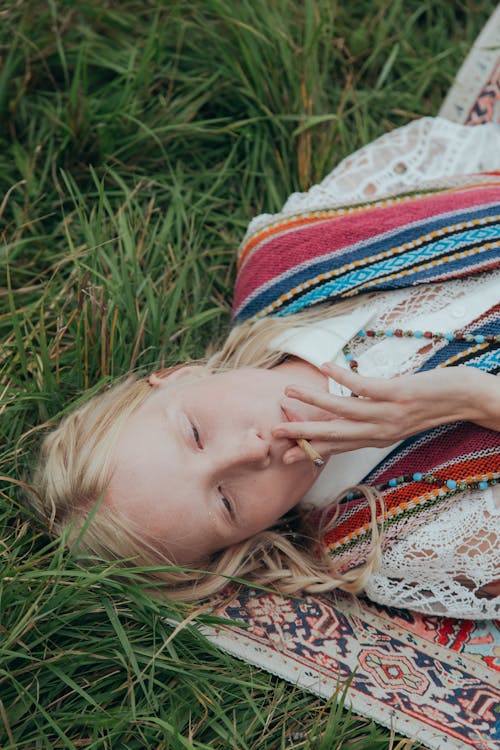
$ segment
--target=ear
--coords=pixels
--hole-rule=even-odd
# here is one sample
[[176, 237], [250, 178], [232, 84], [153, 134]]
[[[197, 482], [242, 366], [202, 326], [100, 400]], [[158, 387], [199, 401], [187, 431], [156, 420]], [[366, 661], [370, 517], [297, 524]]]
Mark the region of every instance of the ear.
[[195, 377], [206, 377], [210, 372], [204, 367], [200, 365], [180, 365], [155, 372], [150, 374], [148, 378], [148, 384], [153, 387], [163, 387], [170, 384], [175, 381], [188, 376]]

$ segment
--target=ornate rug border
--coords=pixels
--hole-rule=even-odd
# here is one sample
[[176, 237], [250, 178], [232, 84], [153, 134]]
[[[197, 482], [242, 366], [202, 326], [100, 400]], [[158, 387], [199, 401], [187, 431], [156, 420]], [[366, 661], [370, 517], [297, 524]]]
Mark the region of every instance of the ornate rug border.
[[439, 115], [452, 121], [462, 124], [466, 123], [473, 107], [494, 70], [496, 64], [500, 59], [500, 3], [493, 12], [475, 42], [459, 71], [439, 111]]
[[[366, 642], [356, 638], [361, 652], [381, 661], [389, 655], [384, 647], [391, 638], [391, 649], [396, 641], [399, 647], [391, 652], [387, 661], [395, 664], [408, 662], [406, 654], [413, 652], [433, 661], [444, 682], [451, 685], [449, 697], [462, 692], [462, 679], [464, 703], [467, 703], [466, 691], [472, 688], [475, 694], [474, 722], [477, 723], [481, 710], [487, 712], [500, 705], [500, 687], [497, 691], [492, 683], [492, 671], [488, 670], [476, 656], [441, 646], [405, 629], [393, 620], [391, 613], [375, 612], [373, 606], [359, 600], [340, 597], [333, 601], [320, 597], [308, 597], [305, 601], [311, 603], [320, 602], [345, 617], [359, 620], [359, 633], [366, 634]], [[414, 696], [390, 685], [384, 692], [363, 664], [348, 664], [351, 673], [358, 669], [347, 692], [346, 703], [357, 714], [371, 719], [433, 750], [493, 750], [500, 747], [496, 737], [475, 730], [462, 721], [462, 727], [472, 734], [473, 740], [455, 732], [455, 736], [440, 729], [438, 718], [434, 727], [429, 721], [424, 721], [427, 695], [422, 706], [411, 702]], [[241, 623], [250, 627], [239, 628], [229, 624], [216, 627], [202, 626], [202, 632], [209, 640], [228, 653], [324, 698], [329, 698], [336, 694], [346, 679], [345, 669], [348, 660], [335, 660], [340, 670], [335, 673], [330, 664], [323, 668], [312, 660], [286, 649], [286, 640], [281, 642], [279, 636], [272, 640], [257, 619], [246, 621], [243, 617]], [[437, 692], [433, 697], [436, 713], [444, 716], [445, 695], [440, 700]], [[216, 611], [217, 616], [230, 618], [230, 604]], [[364, 685], [373, 687], [373, 698], [359, 688]], [[500, 740], [500, 713], [498, 713], [497, 729], [494, 733]], [[274, 605], [286, 600], [271, 595]], [[380, 639], [379, 651], [370, 641]], [[389, 704], [395, 697], [399, 705]], [[427, 692], [432, 693], [431, 679]], [[409, 679], [415, 679], [415, 675], [409, 672]], [[336, 642], [332, 634], [331, 643]]]

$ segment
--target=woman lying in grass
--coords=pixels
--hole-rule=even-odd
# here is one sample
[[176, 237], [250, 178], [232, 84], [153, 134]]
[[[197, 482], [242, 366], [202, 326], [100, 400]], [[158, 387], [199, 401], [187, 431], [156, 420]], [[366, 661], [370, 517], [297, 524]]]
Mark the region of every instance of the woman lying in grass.
[[213, 595], [232, 575], [289, 592], [343, 590], [362, 592], [382, 603], [458, 617], [493, 617], [498, 610], [500, 481], [500, 384], [495, 375], [500, 367], [500, 228], [500, 173], [500, 128], [492, 124], [466, 127], [427, 117], [387, 135], [345, 160], [320, 184], [304, 194], [292, 194], [279, 215], [254, 218], [241, 248], [234, 306], [236, 324], [222, 348], [207, 360], [121, 382], [72, 412], [45, 440], [35, 481], [36, 505], [56, 535], [71, 525], [70, 538], [74, 539], [93, 515], [78, 544], [89, 551], [146, 565], [173, 565], [160, 574], [171, 597], [192, 600]]

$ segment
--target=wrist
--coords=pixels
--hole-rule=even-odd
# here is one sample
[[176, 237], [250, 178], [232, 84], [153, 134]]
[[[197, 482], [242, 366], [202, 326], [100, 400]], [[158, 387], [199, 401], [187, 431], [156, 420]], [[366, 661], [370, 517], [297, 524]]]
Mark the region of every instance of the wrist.
[[467, 371], [466, 386], [468, 389], [468, 396], [469, 406], [467, 419], [481, 426], [500, 431], [500, 379], [494, 375], [485, 372], [472, 367], [461, 367], [458, 369]]

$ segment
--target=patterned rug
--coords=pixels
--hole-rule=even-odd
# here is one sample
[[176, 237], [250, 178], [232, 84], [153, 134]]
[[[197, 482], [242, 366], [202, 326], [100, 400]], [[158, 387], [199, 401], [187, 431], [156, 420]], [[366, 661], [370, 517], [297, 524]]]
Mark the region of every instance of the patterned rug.
[[346, 702], [356, 713], [370, 718], [434, 750], [494, 750], [500, 747], [500, 622], [476, 622], [418, 615], [404, 610], [389, 609], [346, 594], [292, 598], [246, 589], [217, 609], [215, 614], [235, 623], [203, 630], [209, 639], [226, 651], [301, 687], [326, 698], [334, 695], [346, 680], [351, 679]]
[[457, 75], [455, 81], [443, 103], [439, 115], [455, 122], [470, 125], [474, 125], [490, 121], [500, 123], [500, 5], [498, 5], [477, 39]]
[[[205, 629], [206, 636], [224, 650], [321, 696], [329, 697], [337, 693], [340, 685], [351, 678], [346, 701], [356, 713], [373, 719], [433, 750], [500, 750], [500, 622], [476, 622], [418, 615], [407, 611], [385, 608], [361, 599], [341, 594], [317, 597], [288, 598], [246, 589], [217, 609], [216, 614], [228, 620], [228, 625]], [[488, 121], [500, 122], [500, 9], [499, 5], [467, 57], [439, 114], [453, 121], [473, 125]]]

